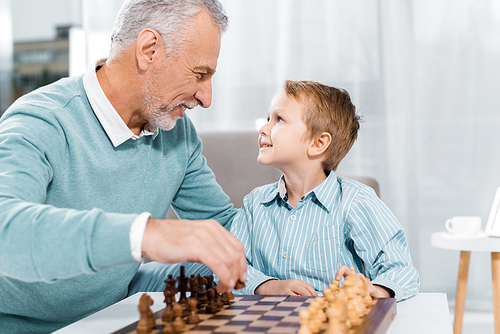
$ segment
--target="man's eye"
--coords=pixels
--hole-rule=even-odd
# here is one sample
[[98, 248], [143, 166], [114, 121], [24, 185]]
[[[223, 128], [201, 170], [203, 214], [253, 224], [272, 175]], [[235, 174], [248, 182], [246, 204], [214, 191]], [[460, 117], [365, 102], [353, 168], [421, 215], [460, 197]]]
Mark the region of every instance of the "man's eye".
[[198, 72], [197, 75], [198, 75], [198, 79], [201, 80], [202, 80], [206, 77], [207, 73]]

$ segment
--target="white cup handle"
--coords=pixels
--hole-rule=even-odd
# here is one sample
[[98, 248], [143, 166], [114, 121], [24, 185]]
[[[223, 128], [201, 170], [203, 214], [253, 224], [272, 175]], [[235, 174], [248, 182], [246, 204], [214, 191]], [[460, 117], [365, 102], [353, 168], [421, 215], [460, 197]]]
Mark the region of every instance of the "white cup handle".
[[454, 233], [454, 232], [451, 226], [452, 219], [447, 219], [445, 223], [445, 226], [448, 231]]

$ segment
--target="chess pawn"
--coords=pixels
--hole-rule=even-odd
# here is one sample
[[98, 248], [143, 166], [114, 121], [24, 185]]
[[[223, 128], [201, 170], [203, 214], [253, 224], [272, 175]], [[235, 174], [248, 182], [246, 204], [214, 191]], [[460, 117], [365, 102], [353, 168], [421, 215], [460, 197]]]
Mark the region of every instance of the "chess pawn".
[[328, 289], [330, 289], [333, 294], [336, 294], [338, 292], [340, 284], [340, 281], [338, 280], [333, 280], [331, 284], [329, 285]]
[[218, 310], [219, 310], [223, 309], [224, 303], [223, 305], [221, 294], [219, 293], [214, 289], [215, 293], [215, 300]]
[[163, 325], [162, 334], [174, 334], [176, 333], [174, 329], [173, 324], [174, 323], [170, 322], [165, 323], [164, 321]]
[[162, 316], [162, 323], [172, 323], [174, 319], [174, 314], [172, 306], [165, 308], [163, 313]]
[[188, 317], [187, 322], [190, 324], [197, 324], [200, 320], [200, 319], [197, 313], [197, 301], [195, 298], [191, 298], [188, 300], [188, 304], [191, 311], [190, 315]]
[[299, 311], [299, 315], [300, 323], [301, 326], [298, 333], [305, 334], [312, 333], [310, 329], [310, 313], [309, 309], [304, 309]]
[[138, 308], [140, 315], [140, 319], [137, 326], [136, 331], [139, 334], [147, 334], [152, 333], [155, 326], [154, 316], [150, 308], [151, 305], [153, 305], [153, 300], [147, 294], [143, 294], [140, 299]]
[[213, 288], [211, 288], [207, 290], [208, 301], [208, 305], [206, 307], [206, 313], [215, 313], [219, 310], [218, 309], [215, 299], [215, 292]]
[[318, 315], [320, 311], [320, 305], [315, 299], [310, 305], [308, 308], [309, 312], [309, 329], [310, 329], [312, 333], [317, 333], [320, 331], [322, 323], [321, 317], [319, 316]]
[[[224, 305], [229, 305], [230, 303], [230, 301], [229, 294], [225, 292], [221, 294], [221, 300]], [[233, 298], [234, 300], [234, 295]]]
[[229, 300], [230, 301], [234, 300], [235, 299], [234, 295], [231, 291], [227, 293]]
[[175, 315], [175, 319], [173, 323], [173, 326], [176, 333], [179, 333], [185, 330], [185, 323], [183, 319], [182, 318], [183, 308], [181, 304], [179, 303], [175, 303], [173, 307], [174, 315]]

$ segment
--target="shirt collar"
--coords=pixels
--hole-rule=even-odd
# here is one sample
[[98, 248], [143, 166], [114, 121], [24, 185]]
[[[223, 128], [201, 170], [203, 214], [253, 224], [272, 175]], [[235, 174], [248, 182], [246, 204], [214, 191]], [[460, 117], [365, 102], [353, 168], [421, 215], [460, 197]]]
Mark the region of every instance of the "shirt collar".
[[153, 135], [153, 140], [158, 134], [158, 129], [151, 127], [146, 129], [146, 127], [142, 130], [139, 136], [136, 136], [127, 126], [105, 95], [98, 81], [96, 74], [97, 69], [101, 67], [105, 63], [105, 59], [101, 59], [84, 74], [83, 81], [84, 88], [90, 103], [95, 114], [115, 148], [130, 139], [136, 139], [143, 136], [149, 135]]
[[[322, 206], [327, 212], [331, 212], [333, 208], [334, 202], [332, 199], [336, 197], [340, 191], [340, 186], [337, 181], [337, 177], [334, 171], [331, 171], [327, 178], [315, 188], [306, 194], [303, 198], [309, 197], [313, 197], [317, 200], [318, 204]], [[274, 191], [271, 191], [264, 196], [263, 197], [261, 203], [269, 203], [277, 197], [281, 198], [283, 201], [287, 201], [287, 193], [285, 180], [283, 174], [277, 183]]]

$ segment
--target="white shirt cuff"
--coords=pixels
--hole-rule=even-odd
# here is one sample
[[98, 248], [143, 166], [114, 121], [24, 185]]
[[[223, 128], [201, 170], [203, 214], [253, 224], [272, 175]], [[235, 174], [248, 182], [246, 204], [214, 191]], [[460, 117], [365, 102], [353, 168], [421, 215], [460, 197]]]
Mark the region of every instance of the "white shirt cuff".
[[138, 216], [131, 225], [129, 237], [130, 237], [130, 244], [131, 248], [132, 256], [136, 262], [141, 262], [143, 258], [142, 255], [142, 242], [145, 229], [147, 221], [151, 216], [151, 214], [147, 212], [144, 212]]

